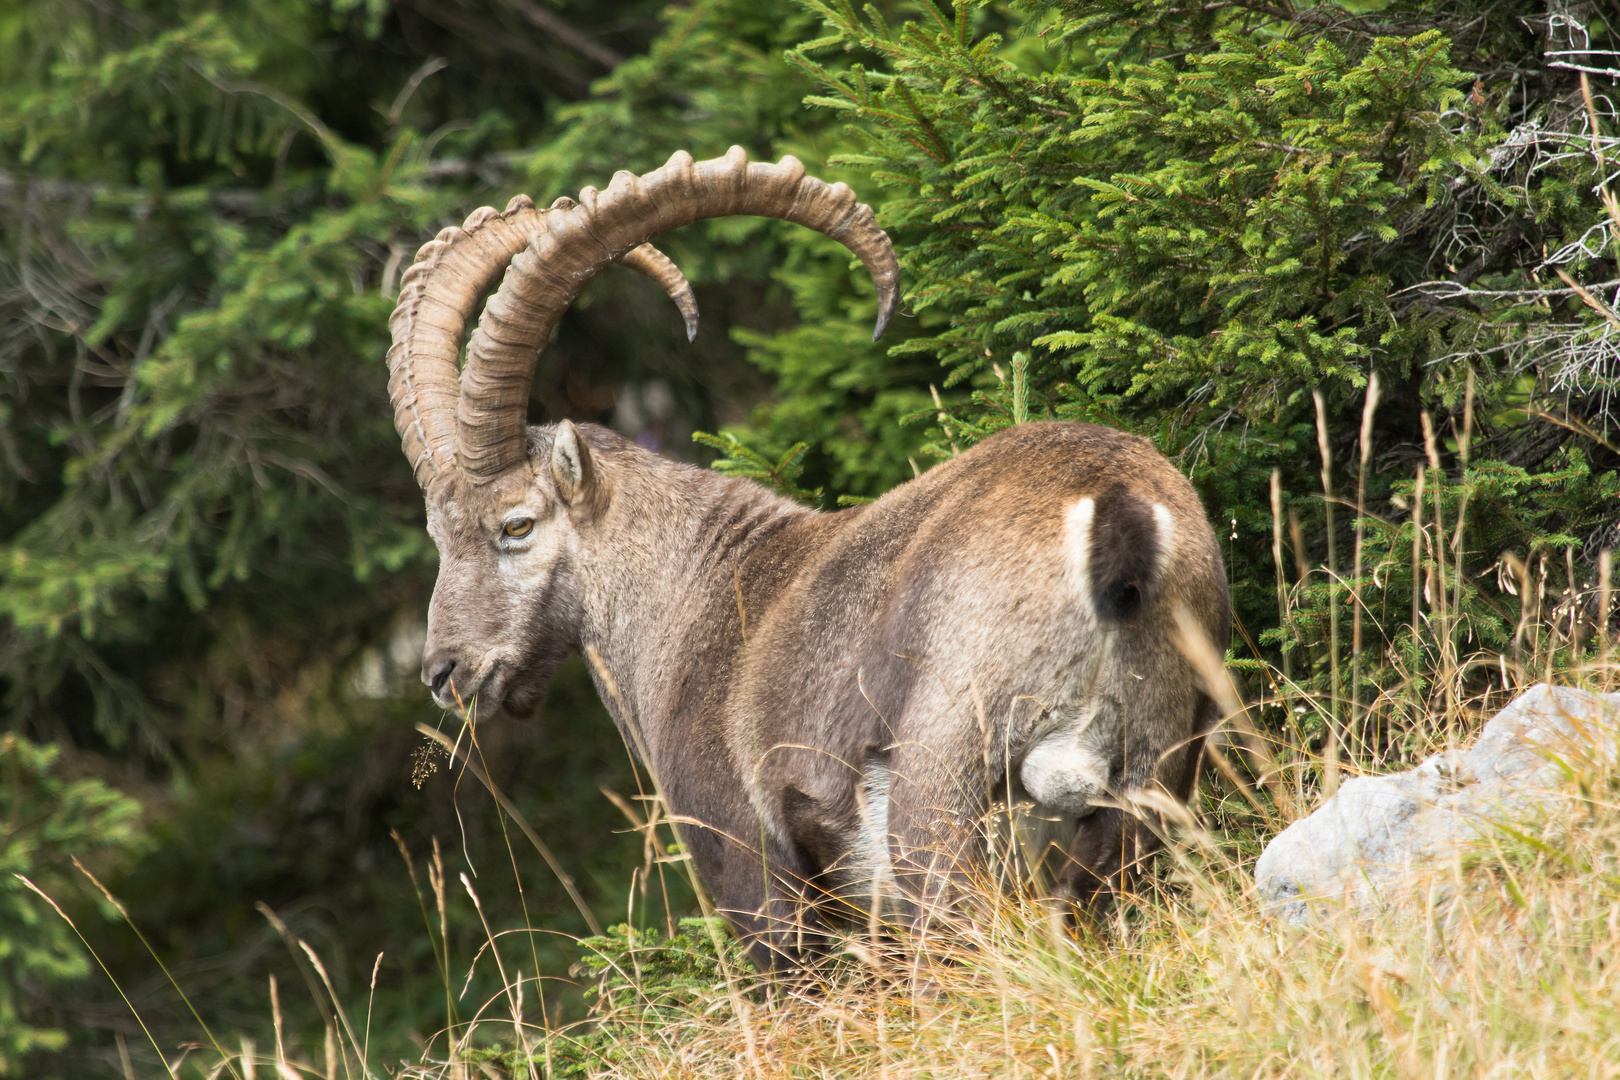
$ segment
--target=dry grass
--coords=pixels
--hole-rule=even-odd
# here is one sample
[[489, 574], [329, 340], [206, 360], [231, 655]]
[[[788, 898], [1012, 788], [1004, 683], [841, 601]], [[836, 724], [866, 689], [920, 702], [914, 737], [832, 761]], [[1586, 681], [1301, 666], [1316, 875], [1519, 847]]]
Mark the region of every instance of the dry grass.
[[[1061, 931], [1040, 902], [985, 890], [949, 932], [933, 935], [923, 948], [892, 941], [880, 960], [864, 935], [842, 942], [843, 962], [814, 986], [768, 992], [751, 973], [734, 969], [680, 1007], [657, 1007], [633, 993], [598, 1014], [593, 1042], [603, 1054], [592, 1071], [647, 1077], [1231, 1076], [1278, 1077], [1620, 1076], [1620, 783], [1612, 765], [1582, 762], [1577, 792], [1516, 834], [1505, 831], [1489, 845], [1415, 883], [1410, 906], [1367, 921], [1334, 911], [1312, 930], [1293, 930], [1262, 918], [1249, 875], [1255, 837], [1245, 832], [1183, 832], [1158, 881], [1095, 932], [1079, 937]], [[462, 1070], [446, 1065], [431, 1073], [448, 1077]], [[553, 1039], [554, 1068], [565, 1043]]]
[[[395, 1076], [396, 1080], [626, 1076], [689, 1078], [998, 1077], [1620, 1077], [1620, 764], [1612, 744], [1571, 766], [1568, 795], [1411, 883], [1406, 903], [1369, 918], [1331, 907], [1303, 931], [1266, 918], [1253, 887], [1252, 865], [1266, 839], [1319, 803], [1333, 774], [1388, 769], [1387, 750], [1369, 761], [1351, 738], [1344, 753], [1309, 752], [1287, 731], [1265, 737], [1250, 716], [1289, 703], [1270, 696], [1224, 695], [1229, 713], [1212, 745], [1200, 812], [1175, 828], [1153, 878], [1098, 926], [1072, 932], [1030, 889], [984, 879], [919, 942], [891, 928], [861, 927], [836, 943], [821, 970], [796, 982], [771, 984], [752, 970], [715, 920], [689, 922], [678, 941], [611, 933], [581, 946], [600, 983], [590, 1019], [559, 1029], [546, 1019], [521, 931], [494, 932], [474, 962], [499, 969], [501, 986], [465, 1021], [432, 1037], [418, 1064], [394, 1070], [367, 1059], [366, 1002], [339, 1003], [329, 983], [322, 988], [335, 1019], [315, 1055], [271, 1048], [212, 1039], [178, 1073], [292, 1080]], [[1404, 739], [1410, 759], [1462, 742], [1505, 693], [1500, 684], [1465, 699], [1468, 671], [1507, 667], [1500, 657], [1463, 657], [1431, 686], [1423, 737]], [[658, 879], [688, 869], [652, 799], [652, 817], [625, 809], [648, 839], [636, 904], [657, 909]], [[1610, 690], [1620, 686], [1620, 665], [1600, 663], [1562, 674], [1557, 682]], [[1410, 697], [1398, 689], [1367, 705], [1358, 727], [1374, 727], [1381, 709], [1411, 715]], [[438, 910], [453, 883], [437, 859], [426, 873]], [[466, 959], [447, 967], [447, 996], [463, 987]], [[1289, 685], [1275, 670], [1268, 685]]]
[[[549, 1028], [533, 1009], [534, 979], [518, 975], [484, 1005], [477, 1021], [436, 1037], [422, 1063], [392, 1075], [413, 1080], [470, 1080], [511, 1076], [780, 1077], [1401, 1077], [1620, 1077], [1620, 766], [1600, 755], [1569, 762], [1575, 778], [1567, 797], [1412, 884], [1408, 903], [1369, 919], [1327, 908], [1314, 926], [1300, 931], [1267, 919], [1259, 909], [1250, 873], [1261, 842], [1277, 828], [1270, 797], [1218, 780], [1207, 788], [1201, 825], [1178, 829], [1154, 879], [1099, 926], [1074, 934], [1037, 898], [986, 882], [965, 899], [957, 916], [919, 943], [893, 933], [858, 932], [838, 942], [825, 970], [798, 983], [770, 985], [744, 963], [734, 945], [711, 939], [696, 926], [680, 944], [619, 939], [592, 952], [605, 985], [592, 1019], [564, 1030]], [[186, 1065], [204, 1075], [356, 1078], [393, 1072], [365, 1063], [340, 1028], [327, 1041], [323, 1061], [290, 1061], [264, 1047], [196, 1054]]]
[[[1199, 823], [1178, 827], [1153, 879], [1098, 926], [1072, 933], [1031, 891], [984, 880], [921, 941], [869, 927], [838, 941], [824, 969], [796, 983], [770, 985], [749, 968], [715, 922], [695, 924], [678, 943], [621, 936], [586, 949], [603, 984], [590, 1020], [559, 1030], [546, 1023], [518, 936], [493, 933], [481, 962], [500, 968], [503, 986], [466, 1022], [433, 1038], [421, 1062], [397, 1072], [367, 1059], [366, 1002], [339, 1003], [329, 983], [322, 987], [336, 1019], [313, 1059], [275, 1047], [210, 1036], [169, 1075], [337, 1079], [393, 1075], [405, 1080], [471, 1080], [482, 1077], [1012, 1077], [1620, 1077], [1620, 767], [1612, 750], [1572, 760], [1569, 795], [1412, 884], [1407, 903], [1370, 919], [1329, 908], [1305, 931], [1280, 925], [1260, 912], [1250, 872], [1261, 845], [1297, 811], [1302, 770], [1320, 779], [1327, 760], [1257, 751], [1240, 733], [1210, 752], [1228, 766], [1206, 786]], [[658, 820], [647, 823], [649, 859], [668, 872], [685, 868], [681, 856], [657, 840]], [[428, 874], [435, 894], [455, 886], [437, 862]], [[1612, 672], [1562, 680], [1614, 687]], [[1433, 724], [1439, 741], [1462, 724]]]

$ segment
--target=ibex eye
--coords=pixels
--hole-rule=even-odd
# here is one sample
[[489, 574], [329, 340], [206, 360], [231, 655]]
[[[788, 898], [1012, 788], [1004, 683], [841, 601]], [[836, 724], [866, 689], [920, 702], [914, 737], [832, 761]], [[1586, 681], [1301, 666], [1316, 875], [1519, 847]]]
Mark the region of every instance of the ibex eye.
[[503, 530], [506, 536], [514, 538], [521, 538], [527, 535], [532, 531], [534, 524], [533, 519], [524, 518], [507, 522], [504, 526]]

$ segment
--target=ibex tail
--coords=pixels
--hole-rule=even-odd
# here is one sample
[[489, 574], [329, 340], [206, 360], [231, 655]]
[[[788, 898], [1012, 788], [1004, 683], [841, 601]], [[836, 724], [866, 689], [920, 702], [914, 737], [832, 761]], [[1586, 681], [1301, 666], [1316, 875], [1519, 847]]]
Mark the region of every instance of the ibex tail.
[[1116, 621], [1130, 618], [1150, 601], [1150, 592], [1157, 583], [1155, 571], [1161, 549], [1160, 530], [1169, 526], [1169, 514], [1164, 508], [1146, 502], [1122, 484], [1115, 484], [1095, 499], [1091, 520], [1089, 563], [1092, 602], [1097, 615], [1101, 620]]

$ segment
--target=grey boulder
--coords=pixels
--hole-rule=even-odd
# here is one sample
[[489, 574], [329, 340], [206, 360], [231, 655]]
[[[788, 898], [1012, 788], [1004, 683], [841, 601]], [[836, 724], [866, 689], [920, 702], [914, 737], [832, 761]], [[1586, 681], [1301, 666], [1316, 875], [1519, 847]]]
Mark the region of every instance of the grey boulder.
[[1620, 693], [1602, 695], [1539, 683], [1519, 696], [1488, 723], [1470, 749], [1436, 754], [1406, 772], [1349, 779], [1313, 813], [1293, 823], [1267, 845], [1255, 867], [1256, 884], [1266, 913], [1300, 926], [1311, 921], [1313, 906], [1332, 903], [1364, 916], [1387, 907], [1423, 867], [1446, 861], [1467, 846], [1488, 836], [1499, 825], [1521, 819], [1568, 786], [1570, 762], [1583, 758], [1614, 762], [1620, 722]]

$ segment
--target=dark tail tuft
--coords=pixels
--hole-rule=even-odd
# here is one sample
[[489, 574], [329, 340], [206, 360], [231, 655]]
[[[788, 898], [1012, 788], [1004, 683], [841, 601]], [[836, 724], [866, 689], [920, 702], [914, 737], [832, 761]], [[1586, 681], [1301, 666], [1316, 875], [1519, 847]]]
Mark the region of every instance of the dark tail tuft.
[[1090, 563], [1094, 605], [1100, 617], [1106, 620], [1125, 620], [1136, 614], [1146, 602], [1151, 575], [1157, 558], [1157, 528], [1151, 507], [1119, 483], [1096, 498], [1092, 522]]

